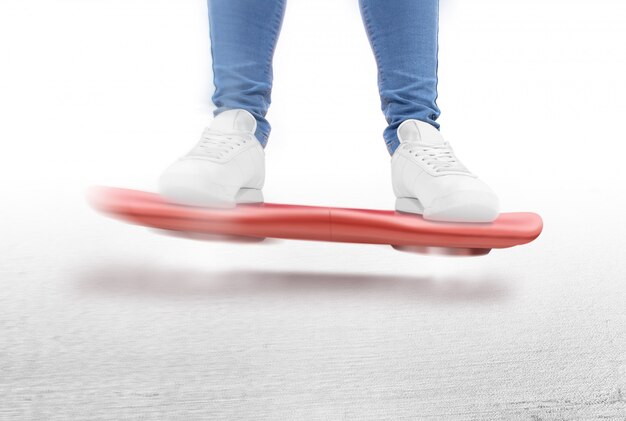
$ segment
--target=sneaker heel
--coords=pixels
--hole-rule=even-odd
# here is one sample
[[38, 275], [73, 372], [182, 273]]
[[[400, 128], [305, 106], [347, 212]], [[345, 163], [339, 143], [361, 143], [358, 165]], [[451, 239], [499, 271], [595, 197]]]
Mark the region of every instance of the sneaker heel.
[[407, 213], [416, 214], [422, 215], [424, 211], [423, 207], [419, 200], [415, 198], [404, 197], [396, 198], [395, 207], [396, 211]]
[[235, 199], [237, 204], [244, 204], [263, 203], [264, 201], [262, 190], [258, 189], [248, 188], [241, 188], [236, 195]]

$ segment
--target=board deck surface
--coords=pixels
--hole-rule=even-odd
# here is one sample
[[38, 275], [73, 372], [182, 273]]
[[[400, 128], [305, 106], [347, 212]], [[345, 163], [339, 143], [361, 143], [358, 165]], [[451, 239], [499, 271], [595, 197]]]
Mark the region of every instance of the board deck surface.
[[379, 210], [265, 203], [239, 205], [232, 209], [222, 209], [188, 206], [171, 203], [154, 193], [114, 187], [91, 187], [88, 192], [88, 200], [93, 207], [108, 215], [135, 224], [158, 229], [191, 234], [205, 234], [210, 236], [255, 239], [269, 238], [391, 245], [400, 250], [423, 252], [442, 252], [448, 254], [473, 255], [485, 254], [495, 248], [506, 248], [529, 243], [539, 236], [544, 225], [540, 215], [528, 212], [502, 213], [493, 223], [450, 223], [427, 221], [418, 215], [401, 213], [394, 210]]

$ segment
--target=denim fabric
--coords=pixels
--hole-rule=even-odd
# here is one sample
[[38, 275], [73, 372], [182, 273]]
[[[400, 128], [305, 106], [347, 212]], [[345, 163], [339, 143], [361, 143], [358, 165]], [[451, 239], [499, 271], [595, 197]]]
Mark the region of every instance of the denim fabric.
[[[440, 128], [436, 121], [440, 114], [436, 101], [437, 94], [438, 40], [439, 0], [358, 0], [362, 18], [378, 69], [378, 84], [382, 110], [388, 125], [382, 133], [389, 153], [393, 154], [399, 143], [396, 131], [401, 122], [407, 119], [419, 119]], [[242, 108], [252, 113], [258, 122], [256, 135], [262, 146], [266, 146], [271, 129], [270, 124], [265, 117], [271, 102], [271, 91], [273, 78], [272, 61], [284, 17], [287, 0], [208, 0], [212, 59], [215, 90], [212, 99], [215, 106], [214, 116], [227, 109]]]

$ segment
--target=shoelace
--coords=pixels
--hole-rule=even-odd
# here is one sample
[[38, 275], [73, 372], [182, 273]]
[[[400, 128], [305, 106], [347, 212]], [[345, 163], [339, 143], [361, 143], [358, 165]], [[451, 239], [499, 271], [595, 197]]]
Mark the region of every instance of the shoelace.
[[440, 173], [450, 171], [468, 173], [470, 172], [460, 163], [447, 143], [439, 145], [411, 144], [407, 144], [406, 148], [408, 149], [411, 154], [420, 159], [433, 169], [435, 172]]
[[247, 136], [242, 139], [242, 132], [233, 131], [231, 132], [224, 132], [208, 128], [203, 131], [203, 133], [200, 141], [197, 147], [197, 151], [210, 158], [219, 159], [232, 150], [243, 143], [247, 143], [249, 139]]

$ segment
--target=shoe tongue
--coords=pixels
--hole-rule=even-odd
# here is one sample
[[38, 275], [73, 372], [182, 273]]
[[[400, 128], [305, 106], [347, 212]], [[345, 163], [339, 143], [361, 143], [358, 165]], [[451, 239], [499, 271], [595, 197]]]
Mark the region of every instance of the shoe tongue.
[[397, 131], [398, 137], [401, 143], [416, 143], [426, 145], [441, 145], [445, 143], [443, 138], [439, 131], [435, 127], [428, 123], [417, 120], [411, 119], [409, 120], [405, 120], [399, 127]]
[[209, 128], [220, 131], [242, 131], [252, 133], [256, 132], [256, 120], [252, 114], [245, 110], [241, 109], [233, 109], [224, 111], [215, 116]]

